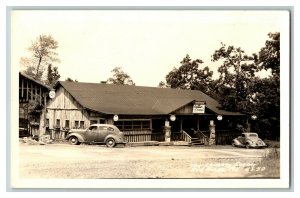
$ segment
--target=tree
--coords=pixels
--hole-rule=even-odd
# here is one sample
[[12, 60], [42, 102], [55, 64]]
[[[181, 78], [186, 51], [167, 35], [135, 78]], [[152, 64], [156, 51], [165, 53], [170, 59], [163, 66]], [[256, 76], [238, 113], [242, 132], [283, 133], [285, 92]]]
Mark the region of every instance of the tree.
[[278, 32], [274, 32], [276, 33], [269, 33], [268, 35], [270, 39], [265, 42], [265, 47], [261, 48], [260, 52], [259, 53], [259, 57], [256, 62], [256, 64], [258, 64], [260, 69], [266, 69], [264, 70], [271, 69], [273, 76], [276, 75], [278, 75], [279, 77], [280, 71], [280, 33]]
[[48, 67], [47, 75], [47, 79], [46, 83], [48, 86], [53, 87], [59, 79], [60, 77], [60, 75], [58, 71], [58, 67], [53, 67], [53, 69], [51, 64], [49, 64]]
[[20, 61], [21, 66], [25, 67], [25, 73], [31, 76], [35, 79], [41, 81], [43, 78], [43, 74], [46, 66], [47, 66], [56, 62], [59, 62], [58, 55], [56, 51], [58, 47], [58, 43], [57, 41], [53, 39], [51, 35], [45, 36], [47, 35], [40, 35], [31, 45], [28, 49], [32, 54], [31, 58], [26, 58], [22, 57]]
[[249, 98], [251, 94], [249, 91], [249, 84], [255, 76], [255, 72], [257, 71], [257, 67], [255, 63], [258, 57], [254, 54], [251, 56], [246, 55], [244, 51], [240, 47], [238, 48], [231, 46], [227, 46], [221, 42], [221, 48], [215, 51], [212, 57], [212, 61], [223, 61], [218, 69], [218, 71], [220, 74], [218, 82], [216, 86], [217, 92], [220, 96], [221, 100], [220, 102], [225, 110], [234, 111], [239, 111], [245, 113], [247, 113], [249, 105]]
[[255, 105], [255, 112], [259, 117], [256, 126], [257, 130], [261, 132], [265, 137], [273, 139], [278, 139], [280, 136], [280, 33], [276, 32], [277, 33], [269, 33], [268, 35], [270, 39], [266, 41], [265, 46], [260, 49], [258, 58], [256, 61], [259, 70], [267, 69], [271, 69], [271, 76], [261, 79], [256, 78], [251, 89], [252, 94], [252, 99]]
[[161, 88], [169, 88], [169, 87], [164, 81], [160, 81], [158, 87]]
[[110, 84], [125, 85], [123, 84], [131, 85], [135, 85], [135, 84], [129, 75], [123, 71], [121, 67], [116, 67], [111, 71], [113, 74], [113, 76], [109, 78], [108, 77], [107, 83]]
[[204, 92], [204, 93], [208, 93], [210, 91], [209, 86], [210, 82], [211, 84], [213, 72], [209, 70], [208, 66], [203, 69], [199, 69], [199, 67], [203, 62], [201, 59], [191, 60], [190, 56], [186, 54], [186, 57], [181, 61], [181, 65], [178, 69], [174, 67], [172, 71], [169, 72], [166, 76], [166, 82], [168, 87], [174, 88], [185, 89], [200, 90]]
[[65, 81], [70, 82], [78, 82], [78, 80], [77, 79], [73, 80], [73, 79], [69, 77], [65, 79]]

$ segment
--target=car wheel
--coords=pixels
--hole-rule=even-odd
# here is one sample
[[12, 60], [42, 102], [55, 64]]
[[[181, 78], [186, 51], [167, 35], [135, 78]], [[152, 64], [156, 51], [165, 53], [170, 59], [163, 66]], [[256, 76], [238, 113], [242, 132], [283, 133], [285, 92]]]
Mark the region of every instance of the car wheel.
[[235, 147], [236, 146], [234, 142], [232, 142], [232, 146]]
[[77, 137], [73, 136], [69, 138], [69, 141], [71, 145], [76, 145], [80, 144], [80, 143]]
[[245, 148], [248, 149], [250, 148], [250, 144], [248, 143], [246, 143]]
[[115, 140], [112, 138], [108, 138], [105, 143], [107, 147], [111, 147], [110, 148], [115, 146], [116, 144]]

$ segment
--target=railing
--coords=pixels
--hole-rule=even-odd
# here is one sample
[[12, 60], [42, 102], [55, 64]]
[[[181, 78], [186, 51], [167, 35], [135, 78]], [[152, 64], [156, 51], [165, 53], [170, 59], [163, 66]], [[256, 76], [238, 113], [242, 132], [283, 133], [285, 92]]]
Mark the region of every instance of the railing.
[[160, 134], [160, 133], [157, 134], [149, 132], [144, 131], [142, 132], [130, 132], [124, 133], [125, 139], [125, 141], [130, 142], [140, 142], [153, 141], [157, 141], [161, 142], [164, 141], [164, 134]]
[[190, 143], [192, 142], [192, 140], [191, 136], [186, 133], [186, 132], [182, 130], [181, 134], [182, 132], [182, 141], [184, 141]]
[[[136, 142], [153, 141], [157, 141], [161, 142], [165, 141], [165, 135], [162, 133], [153, 133], [149, 132], [149, 133], [140, 134], [136, 133], [125, 133], [125, 141], [130, 142]], [[183, 132], [172, 132], [171, 135], [171, 141], [182, 141], [191, 142], [191, 138], [192, 139], [186, 132], [182, 131]]]
[[197, 139], [198, 137], [204, 145], [208, 145], [209, 143], [209, 139], [208, 135], [203, 134], [206, 133], [210, 134], [209, 133], [209, 131], [203, 131], [197, 130], [195, 136], [196, 134]]
[[171, 132], [171, 141], [183, 141], [183, 134], [180, 132]]
[[231, 144], [233, 139], [240, 135], [240, 133], [229, 131], [231, 130], [216, 130], [216, 144], [218, 145], [222, 145]]

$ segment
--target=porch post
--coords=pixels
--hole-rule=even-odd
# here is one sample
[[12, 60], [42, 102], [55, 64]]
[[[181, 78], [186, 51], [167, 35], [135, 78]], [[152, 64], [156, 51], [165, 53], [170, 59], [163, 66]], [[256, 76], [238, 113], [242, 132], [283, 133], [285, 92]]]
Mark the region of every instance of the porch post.
[[180, 120], [180, 133], [183, 129], [183, 121], [181, 117]]
[[214, 145], [216, 144], [215, 137], [215, 125], [213, 120], [210, 120], [209, 131], [210, 132], [209, 135], [209, 145]]
[[169, 121], [165, 121], [165, 126], [163, 126], [163, 130], [165, 138], [165, 142], [171, 142], [171, 126], [169, 126]]

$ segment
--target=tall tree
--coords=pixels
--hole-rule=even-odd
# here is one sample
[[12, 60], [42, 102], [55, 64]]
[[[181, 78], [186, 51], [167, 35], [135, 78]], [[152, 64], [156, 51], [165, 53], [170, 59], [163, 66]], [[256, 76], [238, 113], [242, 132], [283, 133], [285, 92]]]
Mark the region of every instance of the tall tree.
[[125, 84], [130, 85], [135, 85], [135, 84], [129, 75], [123, 71], [121, 67], [116, 67], [111, 71], [113, 74], [113, 76], [107, 79], [107, 83], [110, 84], [116, 84], [121, 85]]
[[200, 69], [199, 67], [203, 62], [201, 59], [191, 60], [190, 56], [186, 54], [186, 57], [181, 61], [181, 65], [179, 68], [175, 68], [166, 75], [166, 80], [167, 86], [171, 87], [172, 88], [189, 89], [196, 90], [200, 90], [206, 93], [208, 93], [210, 89], [209, 88], [209, 84], [211, 83], [212, 79], [213, 72], [208, 69], [210, 68], [206, 67], [204, 69]]
[[257, 60], [257, 56], [254, 54], [251, 56], [246, 55], [244, 51], [240, 47], [238, 48], [231, 46], [227, 46], [221, 42], [221, 47], [217, 50], [216, 50], [212, 56], [212, 61], [222, 61], [218, 71], [220, 75], [217, 86], [217, 90], [220, 95], [222, 107], [227, 110], [234, 111], [240, 111], [246, 113], [248, 110], [249, 96], [250, 98], [249, 85], [251, 79], [255, 77], [255, 72], [257, 71], [257, 67], [254, 62]]
[[21, 66], [25, 66], [25, 72], [37, 80], [42, 80], [43, 78], [43, 74], [45, 70], [45, 67], [56, 62], [59, 62], [58, 55], [56, 51], [58, 47], [58, 42], [50, 35], [40, 35], [31, 45], [28, 49], [32, 54], [31, 58], [26, 58], [22, 57], [20, 61], [21, 65]]
[[257, 130], [262, 132], [265, 137], [276, 139], [280, 138], [280, 33], [277, 32], [273, 33], [269, 33], [268, 35], [270, 39], [265, 42], [265, 46], [260, 49], [258, 57], [256, 61], [259, 70], [266, 70], [270, 69], [272, 75], [266, 78], [261, 79], [257, 79], [253, 82], [253, 86], [251, 87], [251, 91], [253, 94], [252, 100], [254, 101], [255, 107], [255, 112], [259, 117], [256, 124]]
[[259, 53], [259, 57], [256, 62], [259, 66], [260, 69], [266, 69], [264, 70], [271, 69], [273, 76], [277, 75], [278, 77], [280, 73], [280, 33], [278, 32], [274, 32], [276, 33], [269, 33], [268, 35], [270, 39], [265, 42], [265, 46], [262, 48], [261, 49]]

